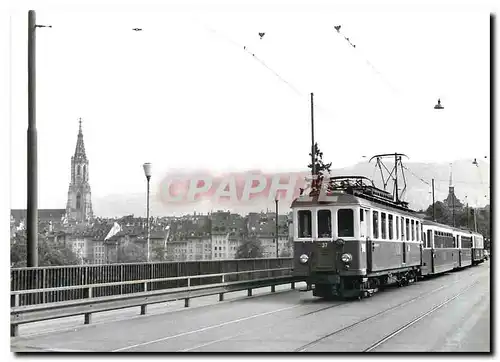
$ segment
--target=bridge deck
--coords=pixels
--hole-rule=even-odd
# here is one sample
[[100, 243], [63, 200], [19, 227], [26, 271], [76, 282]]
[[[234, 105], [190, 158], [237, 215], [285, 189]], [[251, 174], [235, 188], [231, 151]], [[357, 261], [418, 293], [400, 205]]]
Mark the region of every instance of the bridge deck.
[[[312, 297], [311, 292], [301, 293], [283, 286], [284, 292], [268, 294], [269, 288], [263, 289], [267, 293], [250, 298], [234, 295], [225, 302], [217, 302], [217, 298], [193, 300], [193, 305], [199, 308], [184, 308], [179, 303], [155, 309], [153, 314], [129, 318], [132, 314], [137, 315], [138, 311], [112, 312], [106, 316], [94, 318], [97, 323], [87, 326], [75, 325], [72, 329], [37, 335], [26, 335], [27, 329], [19, 337], [11, 339], [11, 351], [99, 351], [162, 352], [168, 351], [231, 352], [255, 352], [318, 351], [339, 352], [372, 350], [377, 351], [463, 351], [490, 352], [490, 268], [488, 262], [478, 266], [433, 278], [402, 288], [390, 288], [367, 299], [359, 301], [327, 301]], [[44, 322], [44, 326], [73, 327], [74, 319]], [[41, 325], [32, 328], [31, 332], [39, 332], [43, 330]]]

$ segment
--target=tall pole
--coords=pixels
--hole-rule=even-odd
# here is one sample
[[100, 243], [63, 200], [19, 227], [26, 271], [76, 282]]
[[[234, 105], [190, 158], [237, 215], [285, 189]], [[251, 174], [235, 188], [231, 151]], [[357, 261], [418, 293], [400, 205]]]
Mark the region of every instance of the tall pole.
[[467, 222], [467, 229], [469, 229], [469, 211], [468, 202], [466, 205]]
[[453, 192], [452, 197], [453, 195], [452, 202], [452, 207], [453, 223], [453, 227], [455, 227], [455, 196]]
[[397, 175], [397, 163], [398, 159], [397, 157], [397, 153], [395, 153], [395, 180], [394, 178], [395, 185], [394, 183], [395, 191], [395, 202], [399, 202], [398, 190]]
[[477, 232], [477, 225], [476, 212], [476, 208], [473, 209], [474, 215], [474, 231]]
[[149, 202], [150, 196], [149, 198], [150, 188], [150, 177], [152, 176], [147, 176], [147, 258], [148, 264], [150, 261], [150, 227], [149, 208]]
[[279, 237], [279, 232], [278, 215], [278, 199], [276, 196], [275, 203], [276, 223], [276, 258], [280, 257], [279, 256], [278, 251], [279, 251], [278, 247]]
[[28, 186], [27, 199], [27, 267], [38, 267], [38, 223], [37, 194], [37, 141], [36, 118], [36, 15], [34, 10], [30, 10], [28, 14], [28, 122], [27, 141], [28, 145], [27, 156], [27, 182]]
[[435, 205], [434, 188], [434, 179], [432, 179], [432, 211], [433, 221], [435, 221]]
[[312, 140], [311, 148], [311, 152], [312, 170], [312, 174], [313, 178], [316, 173], [315, 166], [315, 150], [314, 131], [314, 117], [313, 98], [313, 93], [311, 93], [311, 142]]

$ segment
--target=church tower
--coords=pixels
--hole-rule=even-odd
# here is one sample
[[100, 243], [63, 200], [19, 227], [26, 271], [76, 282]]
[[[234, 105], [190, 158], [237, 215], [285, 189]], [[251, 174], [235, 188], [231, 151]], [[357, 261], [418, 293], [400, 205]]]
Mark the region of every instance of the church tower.
[[66, 209], [66, 214], [69, 221], [86, 222], [93, 218], [91, 199], [91, 190], [89, 182], [89, 162], [86, 155], [85, 150], [81, 125], [81, 117], [79, 120], [79, 131], [74, 155], [71, 158], [71, 179], [68, 191], [68, 199]]
[[444, 201], [445, 204], [450, 208], [458, 209], [462, 209], [464, 205], [462, 204], [455, 194], [454, 189], [452, 178], [452, 164], [450, 164], [450, 172], [449, 189], [449, 193], [447, 197]]

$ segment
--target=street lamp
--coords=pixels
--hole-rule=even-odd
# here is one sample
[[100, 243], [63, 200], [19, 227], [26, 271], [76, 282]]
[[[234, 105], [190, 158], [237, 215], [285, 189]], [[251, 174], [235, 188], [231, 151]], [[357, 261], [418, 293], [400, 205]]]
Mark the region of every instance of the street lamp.
[[441, 105], [441, 101], [442, 100], [438, 99], [438, 103], [434, 106], [434, 109], [439, 109], [437, 110], [443, 109], [445, 108]]
[[28, 15], [28, 117], [27, 146], [27, 207], [27, 267], [38, 267], [38, 194], [37, 153], [36, 105], [36, 28], [52, 27], [49, 25], [36, 25], [36, 14], [34, 10], [29, 10]]
[[279, 201], [277, 196], [276, 196], [275, 200], [275, 204], [276, 222], [276, 233], [275, 231], [276, 237], [276, 258], [280, 257], [279, 256], [278, 251], [280, 250], [278, 249], [279, 235], [278, 216], [278, 203]]
[[150, 228], [149, 209], [149, 198], [150, 182], [152, 166], [151, 163], [144, 163], [143, 165], [144, 171], [147, 181], [147, 261], [150, 262]]

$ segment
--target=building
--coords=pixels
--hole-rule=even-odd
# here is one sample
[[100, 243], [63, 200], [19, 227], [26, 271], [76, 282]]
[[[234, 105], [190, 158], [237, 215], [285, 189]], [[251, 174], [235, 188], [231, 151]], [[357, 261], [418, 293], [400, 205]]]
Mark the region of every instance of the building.
[[[66, 214], [66, 209], [38, 209], [38, 217], [39, 223], [48, 223], [52, 222], [54, 224], [60, 223], [64, 218]], [[18, 226], [21, 224], [25, 226], [26, 225], [27, 211], [26, 209], [11, 209], [11, 223], [14, 223], [14, 225]]]
[[[273, 258], [277, 257], [276, 252], [276, 213], [270, 212], [262, 213], [249, 213], [247, 217], [247, 226], [249, 235], [257, 237], [260, 241], [262, 246], [264, 258]], [[288, 215], [278, 215], [278, 251], [279, 255], [282, 255], [283, 251], [290, 249], [289, 236], [289, 219]]]
[[87, 222], [93, 218], [93, 215], [91, 199], [91, 190], [89, 182], [89, 161], [86, 155], [80, 118], [79, 123], [79, 132], [77, 137], [77, 141], [74, 154], [71, 158], [71, 179], [68, 191], [68, 197], [66, 209], [66, 214], [68, 221], [75, 221], [79, 223]]
[[452, 180], [452, 171], [450, 168], [449, 193], [447, 197], [443, 202], [448, 208], [452, 209], [459, 210], [463, 209], [464, 206], [456, 196], [454, 190], [454, 188]]

